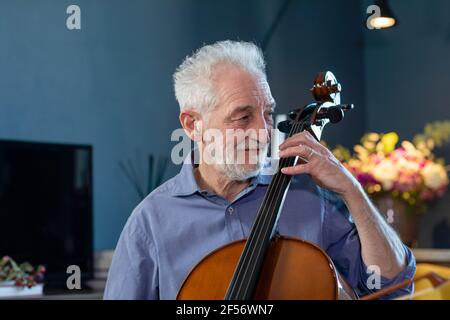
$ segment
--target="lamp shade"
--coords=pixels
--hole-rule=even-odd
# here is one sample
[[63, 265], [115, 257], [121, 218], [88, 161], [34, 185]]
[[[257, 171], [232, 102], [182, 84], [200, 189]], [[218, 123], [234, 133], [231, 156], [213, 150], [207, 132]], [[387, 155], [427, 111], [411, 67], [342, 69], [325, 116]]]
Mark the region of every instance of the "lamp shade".
[[398, 20], [394, 14], [391, 8], [390, 8], [388, 0], [376, 0], [375, 3], [380, 9], [380, 15], [379, 17], [375, 17], [369, 21], [372, 27], [378, 29], [389, 28], [394, 26], [398, 24]]

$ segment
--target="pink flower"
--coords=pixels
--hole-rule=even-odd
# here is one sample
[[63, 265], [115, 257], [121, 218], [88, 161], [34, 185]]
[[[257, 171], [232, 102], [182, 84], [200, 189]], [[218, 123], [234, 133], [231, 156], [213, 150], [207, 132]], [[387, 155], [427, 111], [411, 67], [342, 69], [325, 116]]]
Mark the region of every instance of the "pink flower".
[[373, 185], [373, 184], [377, 184], [378, 182], [371, 174], [367, 173], [358, 173], [356, 176], [357, 180], [364, 186]]

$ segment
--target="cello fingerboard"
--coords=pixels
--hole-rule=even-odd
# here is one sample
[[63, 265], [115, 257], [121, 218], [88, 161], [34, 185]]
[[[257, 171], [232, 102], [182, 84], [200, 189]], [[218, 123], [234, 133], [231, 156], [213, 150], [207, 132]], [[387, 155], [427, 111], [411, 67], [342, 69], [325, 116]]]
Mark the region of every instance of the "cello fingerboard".
[[[277, 223], [291, 179], [291, 176], [282, 173], [281, 168], [293, 166], [297, 163], [298, 157], [289, 157], [280, 159], [278, 171], [273, 177], [260, 207], [249, 237], [247, 241], [224, 300], [249, 300], [253, 298], [269, 245], [277, 227]], [[292, 127], [288, 137], [290, 137], [304, 130], [305, 126], [304, 122], [300, 122], [296, 121]]]

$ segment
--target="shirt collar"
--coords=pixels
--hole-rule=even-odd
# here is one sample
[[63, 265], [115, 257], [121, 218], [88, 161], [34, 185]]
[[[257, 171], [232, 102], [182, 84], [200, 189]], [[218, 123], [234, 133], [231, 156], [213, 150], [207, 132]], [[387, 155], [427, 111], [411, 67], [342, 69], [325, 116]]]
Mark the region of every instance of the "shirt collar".
[[[175, 178], [175, 184], [172, 190], [172, 195], [177, 196], [187, 196], [191, 195], [195, 193], [205, 191], [200, 189], [196, 181], [194, 174], [194, 169], [197, 165], [194, 160], [199, 158], [195, 157], [198, 155], [198, 149], [193, 149], [188, 155], [183, 162], [182, 166], [180, 171]], [[258, 185], [268, 185], [272, 179], [272, 175], [265, 173], [264, 168], [261, 173], [251, 179], [250, 185], [255, 187]]]

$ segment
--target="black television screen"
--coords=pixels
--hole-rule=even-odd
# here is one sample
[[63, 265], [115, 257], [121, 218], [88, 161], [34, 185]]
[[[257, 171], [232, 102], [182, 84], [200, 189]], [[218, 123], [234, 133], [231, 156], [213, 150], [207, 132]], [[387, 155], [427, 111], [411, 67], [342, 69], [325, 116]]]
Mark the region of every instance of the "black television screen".
[[64, 288], [68, 276], [66, 272], [69, 265], [79, 265], [84, 280], [90, 279], [93, 273], [92, 224], [92, 147], [86, 146], [10, 141], [0, 140], [0, 256], [8, 255], [18, 262], [28, 261], [34, 265], [41, 264], [46, 266], [45, 284], [47, 288]]

